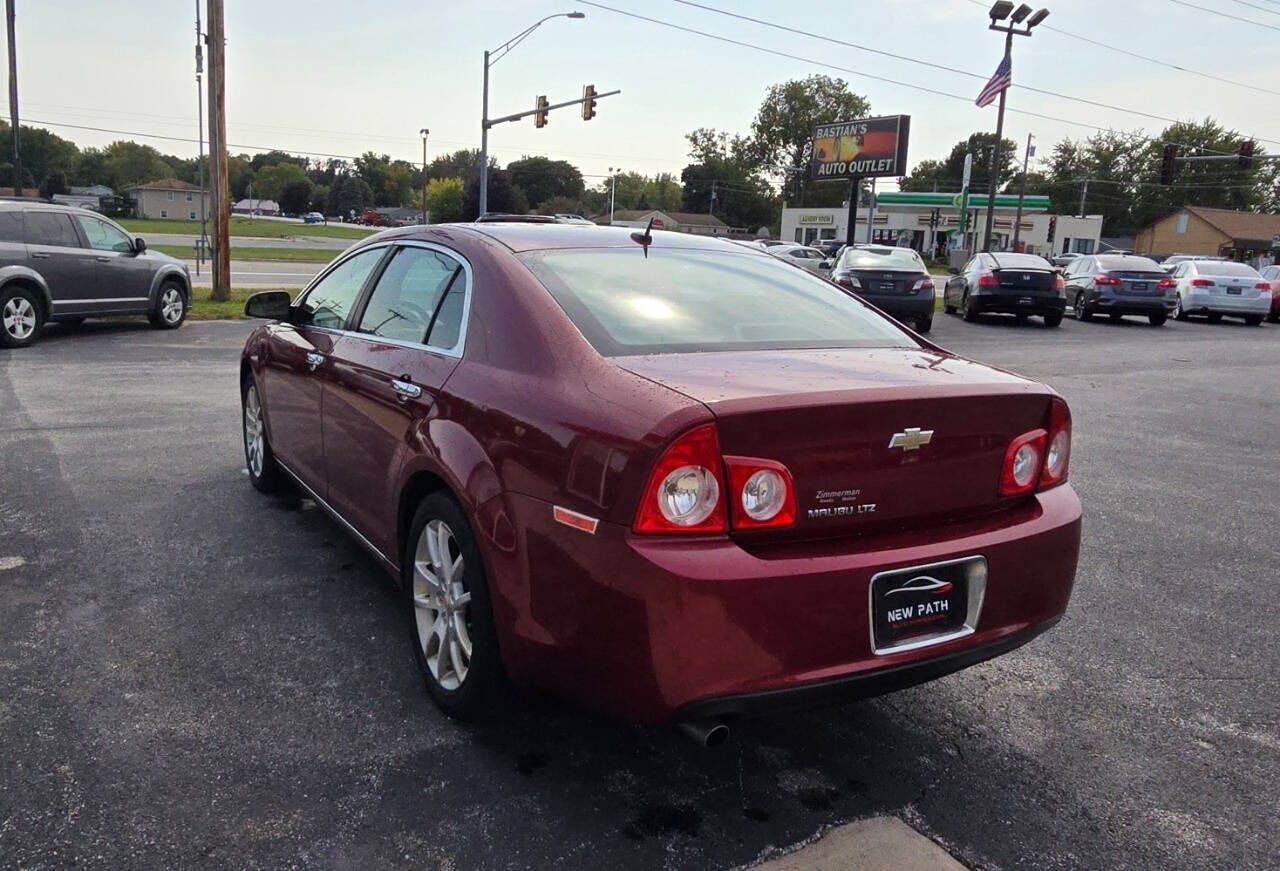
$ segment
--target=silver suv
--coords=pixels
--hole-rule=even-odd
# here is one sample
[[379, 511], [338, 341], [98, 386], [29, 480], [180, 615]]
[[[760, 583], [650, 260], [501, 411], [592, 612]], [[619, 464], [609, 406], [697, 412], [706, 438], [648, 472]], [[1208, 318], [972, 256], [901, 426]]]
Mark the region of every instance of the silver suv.
[[89, 316], [145, 314], [156, 328], [174, 329], [184, 321], [189, 304], [191, 284], [187, 268], [181, 260], [147, 250], [145, 242], [106, 218], [88, 210], [33, 201], [0, 201], [0, 347], [26, 347], [34, 342], [45, 322], [79, 323]]

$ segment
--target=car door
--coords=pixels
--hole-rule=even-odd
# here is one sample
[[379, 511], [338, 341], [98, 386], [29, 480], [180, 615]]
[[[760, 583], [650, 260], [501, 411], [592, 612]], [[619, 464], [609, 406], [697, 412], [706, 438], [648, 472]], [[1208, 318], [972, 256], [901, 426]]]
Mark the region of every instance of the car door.
[[274, 454], [283, 465], [321, 498], [327, 498], [321, 417], [324, 386], [333, 372], [328, 358], [347, 326], [348, 319], [365, 285], [388, 249], [384, 245], [367, 248], [341, 259], [324, 272], [294, 304], [289, 321], [271, 324], [259, 387], [263, 399], [270, 442]]
[[973, 257], [960, 268], [957, 273], [948, 278], [944, 291], [944, 304], [958, 306], [963, 293], [965, 277], [973, 262]]
[[95, 307], [101, 310], [144, 311], [148, 306], [154, 262], [135, 253], [133, 238], [123, 230], [108, 221], [92, 215], [74, 214], [73, 218], [89, 248], [93, 251], [98, 288], [102, 295]]
[[429, 243], [403, 243], [390, 256], [363, 304], [355, 330], [341, 337], [331, 356], [332, 372], [323, 407], [323, 433], [330, 504], [390, 558], [396, 559], [396, 484], [402, 463], [416, 445], [415, 432], [430, 417], [438, 394], [461, 358], [470, 283], [470, 266], [456, 253]]
[[51, 209], [29, 209], [24, 209], [24, 226], [29, 264], [44, 280], [50, 292], [55, 315], [94, 311], [100, 292], [96, 273], [95, 252], [84, 247], [69, 212]]

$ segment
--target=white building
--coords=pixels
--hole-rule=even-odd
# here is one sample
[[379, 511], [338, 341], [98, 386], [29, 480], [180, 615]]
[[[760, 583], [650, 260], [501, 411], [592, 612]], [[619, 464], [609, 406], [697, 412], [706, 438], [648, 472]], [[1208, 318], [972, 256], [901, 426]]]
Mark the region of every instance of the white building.
[[[857, 241], [905, 246], [942, 260], [948, 251], [980, 248], [985, 224], [986, 195], [970, 195], [969, 218], [965, 241], [959, 238], [959, 193], [888, 192], [878, 195], [869, 238], [867, 231], [868, 208], [860, 208], [857, 215], [855, 237]], [[1048, 197], [1027, 195], [1024, 200], [1018, 244], [1030, 253], [1049, 255], [1070, 251], [1092, 254], [1098, 247], [1103, 218], [1099, 215], [1083, 217], [1047, 214]], [[807, 244], [825, 240], [845, 240], [848, 215], [847, 206], [817, 208], [783, 208], [780, 239]], [[1017, 196], [997, 195], [993, 224], [992, 249], [1011, 250]]]

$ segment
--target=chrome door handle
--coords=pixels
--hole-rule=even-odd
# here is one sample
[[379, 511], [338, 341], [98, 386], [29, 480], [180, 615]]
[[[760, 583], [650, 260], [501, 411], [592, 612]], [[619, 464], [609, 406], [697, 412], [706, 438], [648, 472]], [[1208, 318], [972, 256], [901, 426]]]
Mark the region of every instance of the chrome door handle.
[[306, 355], [306, 363], [313, 372], [323, 363], [325, 359], [324, 355], [316, 352], [308, 352]]
[[30, 256], [34, 259], [49, 259], [50, 254], [46, 252], [32, 252]]
[[392, 379], [391, 384], [392, 390], [402, 398], [411, 399], [415, 399], [420, 397], [422, 393], [422, 388], [412, 383], [396, 379]]
[[97, 262], [110, 262], [111, 258], [104, 256], [99, 256], [95, 258]]

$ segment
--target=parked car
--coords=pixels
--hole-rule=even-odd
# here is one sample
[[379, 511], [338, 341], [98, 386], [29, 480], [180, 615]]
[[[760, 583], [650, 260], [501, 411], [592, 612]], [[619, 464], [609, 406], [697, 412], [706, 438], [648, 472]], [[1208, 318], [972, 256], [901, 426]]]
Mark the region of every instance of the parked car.
[[822, 240], [815, 242], [813, 246], [820, 250], [827, 259], [834, 259], [838, 253], [845, 245], [844, 240], [838, 240], [833, 239], [829, 240]]
[[303, 222], [306, 224], [315, 224], [324, 222], [324, 216], [319, 212], [314, 211], [303, 214]]
[[1058, 327], [1065, 311], [1065, 284], [1062, 276], [1043, 258], [1027, 253], [978, 253], [959, 269], [951, 268], [952, 277], [947, 281], [944, 292], [944, 311], [949, 314], [960, 312], [966, 321], [976, 321], [980, 314], [988, 312], [1013, 313], [1021, 320], [1030, 315], [1042, 316], [1047, 327]]
[[832, 271], [832, 280], [855, 293], [901, 321], [913, 324], [917, 332], [926, 333], [931, 329], [935, 300], [935, 286], [927, 268], [917, 252], [909, 248], [866, 245], [858, 245], [846, 249]]
[[1268, 318], [1269, 322], [1274, 323], [1280, 322], [1280, 265], [1266, 266], [1260, 273], [1264, 281], [1269, 283], [1272, 301]]
[[1167, 272], [1172, 272], [1173, 268], [1179, 264], [1187, 261], [1194, 260], [1225, 261], [1226, 258], [1218, 256], [1174, 254], [1166, 257], [1160, 261], [1162, 268]]
[[809, 246], [793, 244], [782, 244], [765, 248], [768, 254], [812, 272], [824, 271], [830, 268], [828, 260], [820, 250]]
[[[250, 297], [245, 313], [270, 319], [247, 338], [241, 362], [243, 440], [250, 483], [266, 491], [288, 479], [333, 516], [400, 582], [415, 656], [429, 694], [451, 716], [478, 716], [502, 696], [507, 679], [630, 721], [707, 724], [742, 715], [876, 694], [926, 681], [1014, 649], [1058, 622], [1069, 601], [1080, 542], [1081, 504], [1067, 480], [1072, 427], [1067, 406], [1049, 387], [955, 356], [923, 340], [831, 283], [744, 247], [682, 233], [506, 222], [442, 225], [376, 234], [346, 250], [292, 302], [279, 290]], [[724, 729], [697, 727], [709, 741]]]
[[13, 200], [0, 202], [0, 347], [25, 347], [36, 341], [43, 326], [51, 321], [76, 325], [91, 316], [145, 314], [155, 327], [169, 329], [179, 327], [185, 319], [190, 299], [190, 277], [183, 261], [147, 249], [144, 240], [130, 234], [113, 221], [89, 210], [66, 206]]
[[1175, 307], [1176, 282], [1154, 261], [1142, 256], [1102, 254], [1078, 258], [1067, 267], [1064, 275], [1067, 299], [1071, 301], [1076, 318], [1083, 321], [1090, 320], [1094, 314], [1106, 314], [1113, 320], [1119, 320], [1125, 315], [1147, 316], [1152, 325], [1162, 326]]
[[1076, 252], [1064, 252], [1052, 257], [1050, 261], [1054, 267], [1066, 267], [1079, 258], [1085, 256]]
[[1217, 322], [1224, 316], [1241, 317], [1248, 325], [1258, 325], [1271, 311], [1272, 303], [1271, 284], [1263, 279], [1259, 272], [1247, 264], [1222, 260], [1186, 260], [1176, 264], [1170, 276], [1176, 283], [1174, 315], [1178, 320], [1185, 320], [1192, 314], [1206, 315], [1210, 322]]

